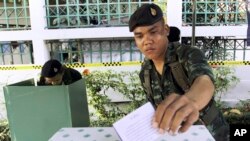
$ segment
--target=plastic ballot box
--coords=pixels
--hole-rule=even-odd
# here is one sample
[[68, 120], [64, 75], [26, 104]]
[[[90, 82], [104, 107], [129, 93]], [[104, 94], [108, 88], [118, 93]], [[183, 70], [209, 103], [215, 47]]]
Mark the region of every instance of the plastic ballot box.
[[58, 130], [63, 127], [85, 127], [89, 126], [89, 114], [87, 101], [86, 88], [84, 78], [69, 85], [47, 86], [36, 86], [33, 79], [28, 80], [13, 84], [5, 86], [4, 89], [4, 93], [7, 111], [7, 115], [9, 123], [12, 141], [46, 141]]

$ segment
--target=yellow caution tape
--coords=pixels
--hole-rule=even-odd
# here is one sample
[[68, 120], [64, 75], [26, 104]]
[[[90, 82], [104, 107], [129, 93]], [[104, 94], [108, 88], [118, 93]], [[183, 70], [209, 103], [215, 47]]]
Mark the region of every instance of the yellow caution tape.
[[[131, 62], [114, 62], [96, 63], [85, 63], [87, 64], [82, 63], [78, 63], [66, 64], [67, 67], [76, 68], [94, 67], [101, 67], [118, 66], [126, 66], [141, 65], [142, 63], [142, 61], [133, 61]], [[1, 67], [0, 65], [0, 70], [33, 70], [40, 69], [43, 67], [40, 65], [2, 65]], [[227, 65], [231, 66], [232, 65], [250, 65], [250, 61], [208, 61], [209, 65], [213, 65], [212, 66], [216, 65], [220, 66]]]
[[209, 61], [207, 62], [211, 65], [250, 65], [250, 61]]

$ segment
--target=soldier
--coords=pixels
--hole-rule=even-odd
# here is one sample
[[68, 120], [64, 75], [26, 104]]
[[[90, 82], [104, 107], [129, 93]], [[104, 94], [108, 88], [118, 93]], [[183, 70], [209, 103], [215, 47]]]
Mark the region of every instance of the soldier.
[[174, 134], [177, 132], [186, 132], [191, 125], [199, 123], [205, 124], [211, 133], [217, 141], [225, 141], [229, 139], [229, 126], [216, 106], [213, 96], [215, 88], [213, 74], [211, 69], [207, 62], [203, 53], [200, 49], [179, 44], [170, 43], [167, 36], [169, 35], [169, 26], [164, 22], [162, 10], [156, 4], [144, 4], [135, 11], [131, 16], [129, 22], [129, 30], [134, 33], [135, 42], [140, 51], [145, 55], [145, 59], [141, 69], [140, 76], [141, 81], [148, 100], [155, 106], [156, 111], [152, 121], [152, 126], [159, 129], [157, 130], [161, 133], [167, 132]]
[[60, 85], [64, 84], [67, 85], [79, 80], [82, 79], [82, 75], [78, 71], [71, 68], [68, 68], [60, 63], [58, 60], [52, 60], [54, 59], [47, 61], [43, 66], [42, 68], [40, 80], [38, 84], [39, 85]]

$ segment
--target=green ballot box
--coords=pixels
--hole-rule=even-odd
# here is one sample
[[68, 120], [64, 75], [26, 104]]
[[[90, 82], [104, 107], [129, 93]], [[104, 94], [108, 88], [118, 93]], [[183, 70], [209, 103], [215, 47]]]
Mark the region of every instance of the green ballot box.
[[89, 126], [89, 114], [87, 100], [85, 83], [84, 78], [69, 85], [49, 86], [35, 86], [33, 79], [32, 79], [5, 86], [4, 88], [4, 92], [7, 111], [7, 115], [9, 123], [12, 141], [46, 141], [58, 130], [63, 127], [85, 127]]

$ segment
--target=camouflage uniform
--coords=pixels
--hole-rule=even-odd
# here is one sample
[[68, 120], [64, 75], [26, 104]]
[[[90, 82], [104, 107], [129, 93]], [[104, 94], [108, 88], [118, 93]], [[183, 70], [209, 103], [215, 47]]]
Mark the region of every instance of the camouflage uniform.
[[[182, 65], [186, 74], [188, 78], [189, 83], [192, 84], [195, 79], [199, 76], [204, 75], [208, 75], [214, 83], [213, 74], [210, 67], [207, 62], [203, 53], [200, 49], [194, 47], [184, 46], [176, 42], [174, 43], [170, 43], [165, 57], [165, 61], [163, 73], [162, 75], [159, 75], [154, 66], [152, 60], [145, 59], [140, 73], [140, 78], [142, 83], [145, 83], [144, 77], [145, 79], [144, 72], [145, 70], [149, 70], [150, 78], [151, 89], [153, 95], [147, 97], [150, 102], [156, 107], [160, 104], [167, 95], [174, 92], [181, 95], [185, 93], [175, 80], [171, 72], [169, 65], [171, 62], [173, 57], [177, 57], [177, 58]], [[221, 112], [218, 112], [218, 115], [214, 116], [210, 123], [206, 124], [208, 129], [217, 141], [225, 141], [229, 139], [229, 127], [222, 115]], [[209, 103], [200, 114], [201, 119], [209, 108]], [[147, 94], [147, 88], [143, 85], [145, 91]]]

